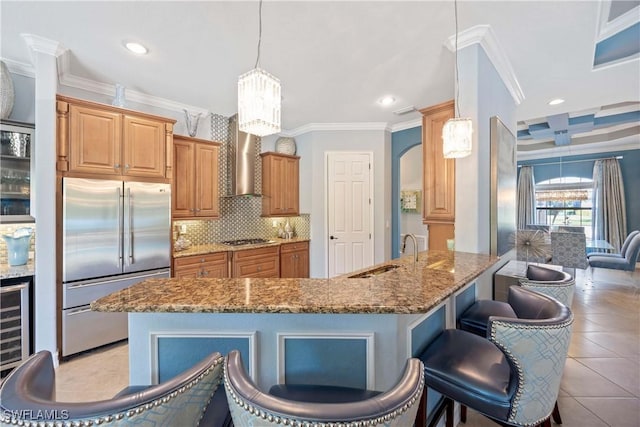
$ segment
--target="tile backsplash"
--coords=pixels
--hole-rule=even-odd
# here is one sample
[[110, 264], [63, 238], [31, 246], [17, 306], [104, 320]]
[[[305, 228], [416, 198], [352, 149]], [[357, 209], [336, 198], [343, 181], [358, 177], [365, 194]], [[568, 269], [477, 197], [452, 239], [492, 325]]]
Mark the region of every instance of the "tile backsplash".
[[[229, 118], [215, 114], [211, 114], [211, 121], [210, 136], [212, 140], [222, 143], [220, 149], [219, 185], [220, 203], [220, 218], [215, 220], [190, 220], [174, 221], [174, 241], [177, 237], [176, 228], [180, 225], [186, 225], [187, 230], [184, 237], [196, 245], [231, 240], [249, 238], [269, 238], [277, 236], [278, 223], [285, 224], [288, 219], [295, 237], [310, 238], [310, 219], [308, 214], [295, 217], [281, 218], [265, 218], [261, 216], [262, 209], [260, 197], [248, 196], [223, 197], [230, 193], [229, 164], [228, 160], [229, 146], [231, 139], [229, 127]], [[255, 169], [255, 189], [262, 189], [261, 150], [261, 142], [258, 137], [256, 150]], [[275, 220], [276, 227], [273, 226]]]

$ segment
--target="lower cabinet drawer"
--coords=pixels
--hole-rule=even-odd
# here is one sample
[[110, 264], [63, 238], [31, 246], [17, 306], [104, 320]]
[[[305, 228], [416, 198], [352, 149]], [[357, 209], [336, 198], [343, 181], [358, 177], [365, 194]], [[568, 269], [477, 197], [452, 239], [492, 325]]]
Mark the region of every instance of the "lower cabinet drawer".
[[274, 278], [279, 277], [279, 257], [273, 256], [265, 257], [254, 258], [250, 260], [234, 260], [233, 267], [233, 277], [242, 278]]

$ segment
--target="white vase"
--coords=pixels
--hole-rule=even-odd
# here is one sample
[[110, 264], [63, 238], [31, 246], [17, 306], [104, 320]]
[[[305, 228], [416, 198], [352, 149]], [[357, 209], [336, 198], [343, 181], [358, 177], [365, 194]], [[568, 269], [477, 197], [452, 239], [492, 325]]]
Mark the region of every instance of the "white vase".
[[125, 88], [124, 86], [120, 84], [116, 84], [115, 87], [115, 96], [113, 100], [112, 105], [118, 107], [125, 107], [126, 100], [125, 97]]
[[276, 152], [284, 154], [292, 155], [296, 155], [296, 145], [294, 137], [279, 137], [276, 142]]
[[1, 103], [0, 108], [0, 119], [4, 119], [8, 118], [12, 111], [14, 105], [15, 95], [13, 82], [6, 64], [2, 61], [0, 61], [0, 99]]

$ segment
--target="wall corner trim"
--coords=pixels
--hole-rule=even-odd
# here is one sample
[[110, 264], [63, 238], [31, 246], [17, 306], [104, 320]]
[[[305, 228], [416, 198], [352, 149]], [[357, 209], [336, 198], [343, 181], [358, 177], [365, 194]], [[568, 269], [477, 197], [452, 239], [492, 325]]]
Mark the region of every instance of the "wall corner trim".
[[[521, 104], [525, 97], [514, 71], [505, 51], [496, 36], [490, 25], [477, 25], [458, 33], [458, 51], [474, 44], [479, 44], [484, 50], [500, 76], [509, 92], [517, 105]], [[455, 34], [446, 39], [444, 44], [450, 51], [455, 52]]]

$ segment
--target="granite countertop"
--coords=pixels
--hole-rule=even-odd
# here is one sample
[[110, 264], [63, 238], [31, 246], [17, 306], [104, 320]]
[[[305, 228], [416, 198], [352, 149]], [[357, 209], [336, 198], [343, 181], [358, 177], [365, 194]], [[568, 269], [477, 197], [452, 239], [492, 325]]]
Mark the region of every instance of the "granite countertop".
[[32, 259], [30, 259], [27, 264], [19, 266], [11, 266], [7, 264], [0, 264], [0, 279], [7, 279], [20, 277], [33, 276], [35, 275], [35, 270], [34, 263]]
[[204, 279], [151, 279], [99, 299], [91, 304], [92, 310], [110, 312], [169, 312], [192, 313], [389, 313], [403, 314], [425, 313], [481, 274], [499, 260], [495, 256], [445, 251], [428, 251], [419, 253], [419, 262], [414, 266], [412, 255], [386, 262], [364, 270], [353, 272], [350, 276], [380, 266], [397, 265], [398, 268], [367, 278], [349, 278], [345, 276], [329, 279]]
[[259, 248], [263, 247], [276, 246], [287, 243], [291, 243], [307, 241], [311, 239], [295, 237], [291, 239], [272, 238], [269, 242], [264, 243], [236, 246], [228, 245], [220, 243], [216, 243], [201, 245], [193, 245], [187, 249], [179, 251], [174, 251], [173, 257], [176, 258], [194, 255], [201, 255], [219, 252], [235, 251]]

